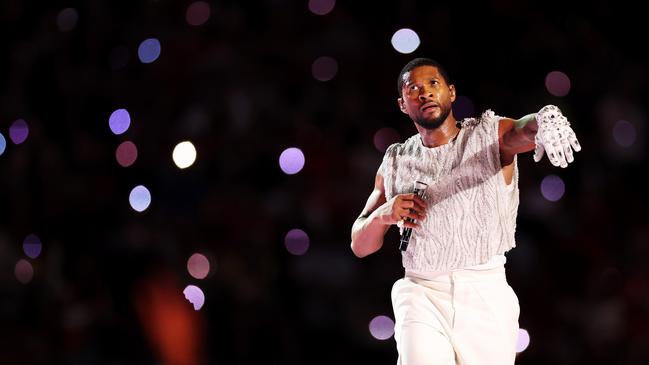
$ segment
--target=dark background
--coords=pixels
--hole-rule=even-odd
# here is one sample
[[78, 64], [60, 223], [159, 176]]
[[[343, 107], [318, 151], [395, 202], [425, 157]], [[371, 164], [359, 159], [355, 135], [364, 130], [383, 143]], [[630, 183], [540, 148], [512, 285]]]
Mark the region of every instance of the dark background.
[[[416, 132], [411, 121], [396, 108], [396, 79], [402, 66], [416, 56], [435, 58], [446, 66], [459, 93], [473, 100], [475, 115], [490, 107], [498, 114], [517, 118], [550, 103], [558, 105], [570, 119], [584, 149], [567, 169], [553, 168], [546, 159], [535, 165], [530, 154], [519, 156], [521, 199], [517, 230], [517, 248], [507, 254], [508, 280], [517, 293], [521, 304], [520, 326], [530, 332], [530, 346], [518, 356], [517, 364], [649, 364], [649, 227], [646, 223], [647, 192], [645, 184], [648, 77], [646, 20], [639, 7], [623, 1], [519, 3], [514, 1], [460, 2], [406, 1], [365, 2], [338, 1], [332, 13], [322, 16], [311, 14], [305, 1], [210, 1], [211, 17], [203, 26], [189, 26], [184, 18], [189, 1], [1, 1], [0, 8], [0, 131], [7, 140], [7, 149], [0, 157], [0, 364], [351, 364], [356, 363], [395, 364], [395, 340], [377, 341], [368, 330], [369, 321], [377, 315], [391, 316], [390, 287], [402, 274], [395, 230], [391, 230], [381, 251], [364, 259], [356, 259], [349, 248], [350, 228], [369, 195], [382, 154], [373, 144], [374, 133], [383, 126], [395, 129], [403, 140]], [[43, 241], [43, 253], [30, 261], [36, 273], [30, 282], [22, 285], [13, 273], [25, 237], [33, 232]], [[393, 33], [404, 26], [417, 30], [422, 44], [413, 54], [399, 54], [389, 44]], [[191, 168], [179, 171], [170, 158], [175, 143], [189, 139], [195, 144], [199, 156]], [[285, 175], [278, 166], [279, 154], [287, 147], [301, 147], [307, 161], [297, 175]], [[550, 95], [544, 85], [545, 76], [556, 69], [571, 77], [571, 93], [561, 98]], [[284, 236], [292, 228], [302, 228], [311, 238], [308, 253], [292, 256], [284, 246]], [[187, 258], [196, 251], [210, 257], [213, 270], [205, 280], [195, 280], [186, 271]], [[547, 202], [540, 193], [540, 181], [550, 173], [562, 177], [566, 192], [559, 202]], [[313, 78], [310, 65], [321, 55], [338, 61], [338, 74], [326, 83]], [[138, 144], [139, 158], [133, 166], [124, 169], [115, 162], [115, 147], [126, 139]], [[137, 213], [127, 204], [130, 190], [141, 183], [151, 190], [153, 202], [145, 212]], [[136, 55], [139, 43], [150, 36], [161, 40], [161, 56], [152, 64], [142, 64]], [[108, 117], [117, 108], [127, 108], [133, 121], [127, 133], [116, 137], [108, 127]], [[638, 135], [631, 147], [616, 145], [611, 131], [618, 120], [630, 121]], [[8, 138], [9, 125], [19, 117], [27, 121], [31, 132], [24, 144], [14, 146]], [[181, 294], [187, 284], [199, 285], [206, 294], [205, 306], [196, 313]], [[69, 6], [78, 11], [78, 21], [71, 31], [60, 31], [56, 15]]]

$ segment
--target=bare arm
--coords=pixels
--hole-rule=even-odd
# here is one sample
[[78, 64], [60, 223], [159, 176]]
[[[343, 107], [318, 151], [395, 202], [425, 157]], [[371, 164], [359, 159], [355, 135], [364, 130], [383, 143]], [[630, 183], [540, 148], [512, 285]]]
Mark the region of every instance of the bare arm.
[[517, 120], [505, 118], [500, 120], [499, 129], [499, 144], [502, 166], [510, 165], [515, 155], [517, 154], [531, 151], [535, 149], [535, 137], [538, 129], [538, 125], [534, 114], [529, 114]]
[[[423, 220], [426, 204], [422, 199], [414, 194], [400, 194], [394, 197], [390, 201], [386, 201], [383, 181], [383, 177], [379, 174], [376, 175], [374, 189], [370, 195], [361, 214], [356, 220], [353, 225], [351, 235], [351, 249], [357, 257], [364, 257], [377, 251], [382, 247], [384, 236], [391, 224], [395, 224], [404, 217], [408, 217], [418, 220]], [[404, 227], [417, 228], [420, 226], [415, 223], [404, 221]]]

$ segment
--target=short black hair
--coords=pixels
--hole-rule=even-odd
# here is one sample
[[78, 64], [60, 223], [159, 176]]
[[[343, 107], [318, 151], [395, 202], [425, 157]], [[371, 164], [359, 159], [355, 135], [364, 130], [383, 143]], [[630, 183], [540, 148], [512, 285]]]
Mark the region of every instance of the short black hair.
[[444, 67], [438, 62], [432, 59], [428, 58], [415, 58], [406, 64], [403, 68], [400, 73], [397, 81], [398, 93], [401, 98], [402, 94], [402, 89], [404, 85], [403, 79], [403, 75], [408, 72], [417, 67], [422, 66], [433, 66], [437, 68], [440, 74], [444, 79], [448, 86], [451, 82], [448, 73]]

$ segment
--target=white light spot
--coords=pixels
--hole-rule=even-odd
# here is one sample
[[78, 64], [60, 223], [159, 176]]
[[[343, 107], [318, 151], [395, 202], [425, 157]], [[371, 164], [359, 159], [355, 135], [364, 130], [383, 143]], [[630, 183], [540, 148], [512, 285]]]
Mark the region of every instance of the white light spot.
[[133, 188], [129, 196], [129, 201], [132, 208], [138, 212], [142, 212], [148, 208], [151, 202], [151, 195], [148, 189], [142, 185], [140, 185]]
[[181, 169], [184, 169], [190, 166], [195, 162], [197, 154], [196, 150], [194, 146], [191, 142], [187, 141], [183, 141], [175, 146], [172, 155], [173, 160], [177, 167]]
[[395, 32], [391, 40], [392, 45], [396, 51], [404, 54], [408, 54], [413, 52], [419, 47], [420, 43], [419, 37], [416, 32], [411, 29], [407, 28], [403, 28]]
[[552, 71], [546, 76], [545, 83], [546, 88], [549, 93], [555, 96], [560, 97], [566, 96], [570, 92], [571, 83], [569, 77], [565, 73], [558, 71]]
[[550, 201], [555, 202], [561, 199], [564, 194], [565, 190], [565, 185], [563, 181], [559, 176], [553, 175], [548, 175], [542, 180], [541, 185], [541, 192], [544, 198]]
[[519, 353], [525, 350], [528, 346], [530, 342], [530, 337], [528, 331], [520, 327], [518, 335], [518, 339], [516, 348], [516, 352]]
[[183, 293], [185, 297], [189, 302], [193, 304], [195, 310], [197, 311], [201, 309], [205, 301], [205, 297], [203, 291], [198, 287], [193, 285], [189, 285], [184, 289]]

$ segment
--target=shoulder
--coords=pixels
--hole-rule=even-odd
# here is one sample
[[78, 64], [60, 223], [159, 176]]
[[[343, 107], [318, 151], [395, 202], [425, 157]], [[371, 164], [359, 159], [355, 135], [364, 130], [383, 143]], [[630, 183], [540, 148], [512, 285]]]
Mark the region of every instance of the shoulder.
[[392, 158], [396, 157], [400, 155], [407, 154], [413, 150], [418, 146], [417, 142], [418, 134], [416, 134], [403, 141], [405, 142], [391, 144], [386, 150], [384, 158]]
[[481, 127], [492, 126], [499, 123], [499, 121], [503, 118], [490, 109], [484, 111], [480, 117], [473, 117], [464, 119], [459, 122], [462, 128], [472, 128]]

